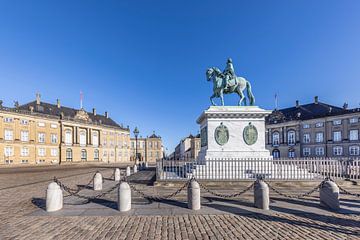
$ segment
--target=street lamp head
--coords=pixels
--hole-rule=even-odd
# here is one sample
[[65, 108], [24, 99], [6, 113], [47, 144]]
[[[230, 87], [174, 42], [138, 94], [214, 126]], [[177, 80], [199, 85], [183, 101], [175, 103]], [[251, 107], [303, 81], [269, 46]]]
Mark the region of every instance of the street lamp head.
[[136, 138], [138, 137], [139, 131], [137, 127], [136, 126], [133, 132]]

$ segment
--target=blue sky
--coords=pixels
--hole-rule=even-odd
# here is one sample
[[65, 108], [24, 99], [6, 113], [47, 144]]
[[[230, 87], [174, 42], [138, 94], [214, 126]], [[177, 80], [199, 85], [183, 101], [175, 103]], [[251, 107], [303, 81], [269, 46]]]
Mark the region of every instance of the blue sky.
[[[32, 1], [0, 0], [0, 97], [6, 106], [12, 105], [15, 99], [22, 103], [34, 100], [36, 92], [40, 92], [44, 101], [55, 103], [58, 97], [63, 105], [79, 108], [79, 90], [84, 92], [84, 106], [89, 112], [95, 106], [100, 114], [106, 111], [117, 121], [133, 128], [137, 125], [143, 136], [150, 135], [154, 130], [163, 137], [164, 145], [171, 151], [181, 138], [189, 134], [198, 132], [196, 119], [209, 105], [209, 97], [212, 92], [212, 85], [204, 79], [207, 67], [217, 66], [223, 69], [227, 58], [232, 57], [237, 75], [242, 76], [251, 81], [258, 106], [268, 109], [274, 109], [274, 93], [278, 94], [280, 107], [291, 107], [297, 99], [302, 103], [311, 102], [316, 94], [321, 101], [341, 106], [346, 100], [352, 108], [359, 106], [360, 64], [360, 1], [351, 0], [341, 1], [322, 0], [314, 1], [158, 1]], [[226, 104], [236, 104], [236, 96], [225, 96]]]

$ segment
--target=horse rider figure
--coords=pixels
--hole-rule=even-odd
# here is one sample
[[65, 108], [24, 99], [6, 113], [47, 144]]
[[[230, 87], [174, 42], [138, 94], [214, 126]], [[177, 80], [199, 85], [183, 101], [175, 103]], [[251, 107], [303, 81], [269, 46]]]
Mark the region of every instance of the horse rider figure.
[[231, 87], [230, 83], [231, 84], [230, 80], [233, 79], [237, 78], [236, 77], [233, 65], [232, 60], [231, 58], [228, 58], [226, 65], [226, 67], [223, 72], [224, 77], [225, 81], [226, 85], [225, 83], [224, 91], [229, 90], [227, 89]]

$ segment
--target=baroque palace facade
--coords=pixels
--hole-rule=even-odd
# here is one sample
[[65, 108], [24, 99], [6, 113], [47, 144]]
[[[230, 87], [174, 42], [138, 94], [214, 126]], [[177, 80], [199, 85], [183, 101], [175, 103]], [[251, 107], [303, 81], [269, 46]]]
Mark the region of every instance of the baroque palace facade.
[[[164, 152], [163, 146], [162, 144], [162, 140], [160, 136], [154, 133], [150, 136], [145, 138], [141, 137], [136, 139], [135, 138], [131, 138], [131, 161], [135, 161], [136, 152], [137, 150], [138, 158], [141, 162], [148, 162], [152, 163], [156, 162], [156, 160], [163, 158]], [[136, 141], [137, 143], [137, 149], [136, 146]]]
[[359, 133], [360, 129], [360, 125], [359, 121], [360, 115], [360, 108], [348, 109], [346, 102], [343, 107], [332, 106], [318, 101], [318, 97], [316, 96], [313, 103], [301, 105], [296, 101], [296, 106], [279, 110], [275, 109], [266, 119], [266, 146], [271, 152], [274, 158], [289, 158], [307, 157], [322, 158], [329, 157], [344, 158], [359, 157], [360, 149]]
[[103, 115], [97, 114], [95, 109], [91, 112], [87, 112], [83, 109], [75, 109], [61, 106], [59, 99], [56, 104], [51, 104], [42, 102], [38, 93], [35, 101], [22, 105], [16, 103], [14, 108], [3, 107], [0, 103], [0, 164], [56, 164], [70, 162], [86, 162], [95, 161], [112, 163], [115, 162], [126, 162], [130, 161], [130, 130], [121, 126], [109, 117], [107, 112]]

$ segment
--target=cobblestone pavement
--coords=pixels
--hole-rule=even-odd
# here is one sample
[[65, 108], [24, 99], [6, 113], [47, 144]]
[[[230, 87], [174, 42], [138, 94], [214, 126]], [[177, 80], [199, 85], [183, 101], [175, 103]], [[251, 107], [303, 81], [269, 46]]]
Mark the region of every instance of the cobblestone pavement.
[[[337, 213], [319, 214], [299, 209], [293, 212], [279, 211], [245, 211], [247, 212], [212, 214], [211, 211], [198, 214], [187, 214], [185, 211], [175, 215], [158, 214], [132, 215], [121, 214], [117, 215], [89, 216], [33, 215], [41, 210], [34, 199], [44, 199], [45, 191], [50, 179], [54, 176], [54, 172], [45, 170], [33, 175], [26, 181], [27, 174], [19, 172], [13, 174], [11, 183], [4, 184], [7, 180], [8, 175], [0, 173], [0, 220], [0, 239], [328, 239], [360, 239], [360, 214], [356, 213], [341, 214]], [[95, 171], [95, 167], [90, 169], [69, 169], [57, 172], [60, 180], [71, 186], [78, 184], [86, 184]], [[360, 199], [348, 198], [345, 203], [359, 208]], [[112, 169], [100, 169], [106, 178], [112, 174]], [[142, 189], [150, 188], [140, 184]], [[250, 202], [252, 196], [246, 196]]]

